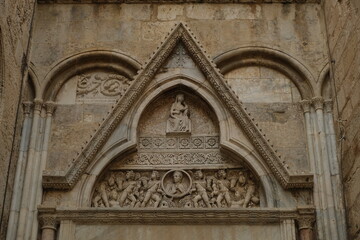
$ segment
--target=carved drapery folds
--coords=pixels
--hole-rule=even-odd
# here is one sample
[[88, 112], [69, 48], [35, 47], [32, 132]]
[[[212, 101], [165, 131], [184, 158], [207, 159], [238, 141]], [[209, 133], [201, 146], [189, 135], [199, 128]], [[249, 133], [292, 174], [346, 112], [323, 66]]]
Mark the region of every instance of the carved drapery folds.
[[167, 125], [166, 132], [169, 133], [190, 133], [191, 131], [191, 121], [189, 117], [190, 113], [188, 107], [189, 106], [185, 103], [185, 99], [183, 94], [177, 94], [175, 100], [175, 101], [172, 105], [170, 111], [170, 115], [167, 121]]
[[92, 199], [92, 207], [99, 207], [136, 208], [241, 208], [250, 208], [260, 206], [259, 186], [257, 181], [249, 170], [242, 168], [234, 168], [232, 169], [206, 169], [186, 170], [182, 169], [160, 170], [131, 170], [111, 171], [107, 172], [100, 182], [97, 183]]

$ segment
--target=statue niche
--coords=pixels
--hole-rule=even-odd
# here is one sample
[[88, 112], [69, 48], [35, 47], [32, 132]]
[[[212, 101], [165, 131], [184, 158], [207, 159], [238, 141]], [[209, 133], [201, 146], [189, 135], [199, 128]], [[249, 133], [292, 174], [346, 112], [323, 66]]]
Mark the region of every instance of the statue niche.
[[166, 132], [167, 133], [190, 133], [191, 131], [191, 122], [190, 117], [189, 119], [190, 114], [188, 106], [185, 102], [184, 94], [177, 94], [175, 100], [175, 101], [172, 105], [170, 111], [170, 115], [167, 121]]

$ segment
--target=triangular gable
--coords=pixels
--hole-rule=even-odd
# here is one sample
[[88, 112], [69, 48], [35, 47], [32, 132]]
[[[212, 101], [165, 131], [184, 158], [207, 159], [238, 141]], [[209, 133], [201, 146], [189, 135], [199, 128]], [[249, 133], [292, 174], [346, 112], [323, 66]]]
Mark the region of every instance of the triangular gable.
[[226, 83], [221, 74], [214, 64], [205, 54], [192, 35], [194, 35], [182, 24], [178, 24], [159, 49], [152, 57], [147, 65], [140, 70], [133, 83], [123, 97], [117, 102], [112, 111], [77, 157], [70, 168], [66, 173], [56, 175], [47, 173], [43, 177], [43, 185], [45, 188], [66, 189], [70, 189], [75, 185], [97, 153], [103, 146], [134, 103], [142, 94], [145, 89], [168, 58], [176, 46], [181, 41], [193, 59], [217, 93], [219, 97], [227, 107], [233, 116], [269, 167], [278, 180], [284, 188], [311, 188], [313, 185], [313, 176], [308, 174], [296, 175], [291, 174], [284, 163], [269, 144], [243, 107], [239, 99]]

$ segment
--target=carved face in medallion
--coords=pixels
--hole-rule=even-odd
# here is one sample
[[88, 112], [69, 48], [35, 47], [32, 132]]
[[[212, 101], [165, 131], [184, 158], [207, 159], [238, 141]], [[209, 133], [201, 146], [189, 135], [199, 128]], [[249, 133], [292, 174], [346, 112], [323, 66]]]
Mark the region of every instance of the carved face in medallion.
[[169, 196], [177, 198], [185, 196], [190, 190], [192, 182], [190, 177], [188, 173], [182, 170], [170, 170], [163, 176], [162, 183], [162, 187], [165, 193]]

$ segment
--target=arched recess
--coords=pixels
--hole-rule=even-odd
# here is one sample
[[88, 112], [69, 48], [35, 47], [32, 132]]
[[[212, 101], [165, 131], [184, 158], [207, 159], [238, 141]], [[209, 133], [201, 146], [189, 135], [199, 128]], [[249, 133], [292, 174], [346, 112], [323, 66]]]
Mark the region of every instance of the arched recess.
[[329, 64], [326, 64], [323, 68], [319, 76], [318, 82], [318, 86], [316, 95], [319, 96], [321, 96], [325, 99], [332, 99], [333, 95], [333, 88], [330, 75], [330, 68]]
[[36, 73], [36, 69], [34, 65], [35, 64], [30, 63], [28, 70], [28, 75], [29, 73], [28, 79], [25, 86], [24, 94], [23, 99], [27, 101], [33, 101], [36, 96], [39, 96], [40, 92], [40, 85], [38, 77]]
[[94, 50], [76, 54], [66, 58], [55, 64], [45, 78], [44, 85], [43, 83], [37, 97], [45, 100], [46, 101], [54, 101], [61, 88], [62, 88], [66, 81], [75, 75], [91, 69], [104, 69], [119, 73], [130, 79], [134, 77], [141, 66], [136, 60], [124, 54], [113, 51], [105, 50]]
[[80, 207], [86, 207], [90, 206], [91, 196], [98, 178], [114, 159], [120, 158], [128, 154], [136, 151], [138, 135], [137, 128], [142, 115], [145, 110], [152, 102], [163, 94], [174, 89], [187, 89], [193, 93], [195, 93], [210, 106], [218, 119], [220, 131], [220, 143], [221, 149], [235, 158], [244, 161], [253, 172], [259, 178], [263, 192], [266, 207], [275, 207], [275, 202], [276, 188], [280, 187], [276, 182], [269, 169], [258, 154], [249, 146], [241, 142], [230, 140], [230, 133], [231, 129], [228, 120], [230, 116], [225, 107], [213, 91], [200, 80], [195, 79], [188, 76], [180, 75], [158, 80], [158, 84], [152, 86], [134, 105], [122, 124], [129, 127], [127, 133], [128, 141], [122, 139], [105, 144], [105, 148], [99, 152], [94, 162], [87, 169], [87, 175], [80, 183], [80, 190], [77, 196], [77, 205]]
[[264, 66], [275, 70], [287, 76], [296, 86], [299, 90], [302, 98], [307, 99], [314, 97], [314, 78], [310, 71], [302, 64], [294, 58], [278, 50], [262, 47], [241, 47], [221, 54], [214, 58], [214, 61], [223, 75], [237, 68], [249, 66]]

